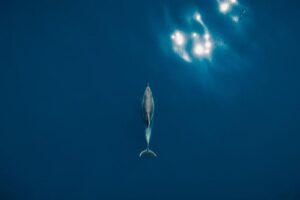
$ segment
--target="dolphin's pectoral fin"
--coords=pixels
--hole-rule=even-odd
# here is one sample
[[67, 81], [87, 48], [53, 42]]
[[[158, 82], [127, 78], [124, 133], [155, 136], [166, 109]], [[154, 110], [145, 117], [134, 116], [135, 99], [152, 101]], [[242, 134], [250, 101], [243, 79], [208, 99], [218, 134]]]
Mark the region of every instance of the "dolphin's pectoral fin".
[[156, 153], [153, 151], [147, 148], [148, 149], [143, 150], [139, 155], [140, 157], [144, 156], [157, 157]]

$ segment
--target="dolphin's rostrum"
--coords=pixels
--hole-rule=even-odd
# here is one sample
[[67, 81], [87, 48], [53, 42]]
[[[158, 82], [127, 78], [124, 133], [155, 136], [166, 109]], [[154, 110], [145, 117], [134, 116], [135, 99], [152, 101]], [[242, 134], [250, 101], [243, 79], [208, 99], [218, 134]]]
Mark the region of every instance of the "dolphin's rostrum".
[[154, 109], [154, 101], [151, 89], [150, 88], [149, 84], [147, 84], [147, 86], [145, 90], [142, 102], [143, 117], [144, 117], [146, 127], [145, 130], [145, 135], [147, 146], [147, 148], [141, 152], [139, 156], [145, 156], [147, 155], [156, 157], [157, 156], [149, 147], [151, 136], [152, 125], [153, 121]]

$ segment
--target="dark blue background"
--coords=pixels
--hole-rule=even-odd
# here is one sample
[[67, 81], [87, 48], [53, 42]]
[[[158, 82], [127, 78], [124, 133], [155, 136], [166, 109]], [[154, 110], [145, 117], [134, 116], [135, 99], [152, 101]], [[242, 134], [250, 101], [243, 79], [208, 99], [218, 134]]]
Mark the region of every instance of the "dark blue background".
[[[150, 1], [133, 0], [127, 1], [65, 0], [23, 1], [0, 1], [0, 42], [0, 199], [42, 199], [219, 199], [274, 199], [287, 200], [300, 198], [300, 113], [299, 10], [297, 1], [271, 0], [242, 1], [249, 11], [244, 23], [233, 25], [231, 21], [219, 13], [215, 1], [170, 0]], [[217, 48], [211, 62], [185, 63], [178, 58], [160, 41], [169, 39], [169, 31], [183, 23], [180, 15], [194, 6], [201, 10], [212, 33], [222, 38], [229, 48]], [[143, 125], [141, 116], [140, 101], [147, 82], [151, 85], [156, 103], [155, 123], [153, 129], [152, 148], [158, 155], [158, 159], [139, 159], [138, 154], [145, 146]], [[169, 22], [169, 18], [174, 19], [173, 28]]]

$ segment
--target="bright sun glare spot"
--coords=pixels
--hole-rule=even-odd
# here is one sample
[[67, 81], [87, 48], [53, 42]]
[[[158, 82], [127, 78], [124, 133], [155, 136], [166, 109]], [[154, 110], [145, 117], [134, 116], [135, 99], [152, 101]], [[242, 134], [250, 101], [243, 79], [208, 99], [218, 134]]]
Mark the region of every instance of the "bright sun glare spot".
[[237, 2], [237, 0], [231, 0], [229, 1], [233, 4], [236, 4]]
[[171, 37], [175, 43], [175, 44], [179, 46], [183, 46], [185, 42], [185, 38], [183, 34], [181, 32], [177, 31], [171, 36]]
[[204, 48], [200, 43], [197, 43], [194, 47], [194, 53], [199, 56], [203, 55], [205, 49]]
[[201, 22], [201, 17], [200, 13], [195, 13], [195, 15], [194, 16], [196, 21]]
[[209, 40], [210, 39], [210, 35], [207, 33], [206, 32], [204, 36], [205, 40]]
[[193, 38], [198, 38], [200, 36], [195, 32], [193, 32], [192, 35]]
[[223, 2], [220, 4], [220, 8], [219, 8], [222, 13], [224, 13], [228, 12], [230, 8], [230, 4], [227, 2]]
[[212, 45], [213, 44], [209, 41], [206, 41], [205, 44], [205, 48], [207, 49], [211, 49]]
[[[184, 61], [188, 62], [192, 62], [195, 60], [210, 59], [214, 46], [212, 35], [210, 35], [210, 31], [206, 26], [199, 12], [193, 12], [195, 13], [188, 18], [200, 23], [199, 24], [203, 29], [205, 33], [200, 33], [195, 30], [188, 32], [183, 31], [178, 29], [173, 32], [170, 36], [173, 48], [174, 53], [181, 57]], [[224, 12], [230, 11], [231, 5], [231, 0], [222, 1], [227, 3], [220, 5], [220, 9]]]

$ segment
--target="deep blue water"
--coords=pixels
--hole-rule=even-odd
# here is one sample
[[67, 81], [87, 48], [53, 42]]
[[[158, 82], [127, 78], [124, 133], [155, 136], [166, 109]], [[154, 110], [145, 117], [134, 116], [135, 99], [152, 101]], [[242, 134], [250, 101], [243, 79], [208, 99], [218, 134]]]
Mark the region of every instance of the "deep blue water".
[[[300, 2], [279, 0], [240, 0], [250, 11], [243, 22], [236, 25], [218, 12], [216, 2], [203, 0], [119, 1], [72, 0], [58, 1], [16, 1], [0, 1], [0, 42], [0, 200], [101, 199], [169, 199], [244, 200], [249, 199], [296, 200], [300, 198], [300, 112], [299, 11]], [[226, 42], [228, 48], [216, 48], [212, 55], [212, 60], [189, 64], [183, 61], [172, 52], [168, 43], [169, 33], [177, 26], [185, 28], [182, 16], [194, 7], [198, 7], [214, 35]], [[147, 82], [149, 82], [154, 95], [156, 106], [151, 148], [158, 154], [158, 158], [139, 159], [138, 154], [145, 147], [144, 130], [140, 102]]]

